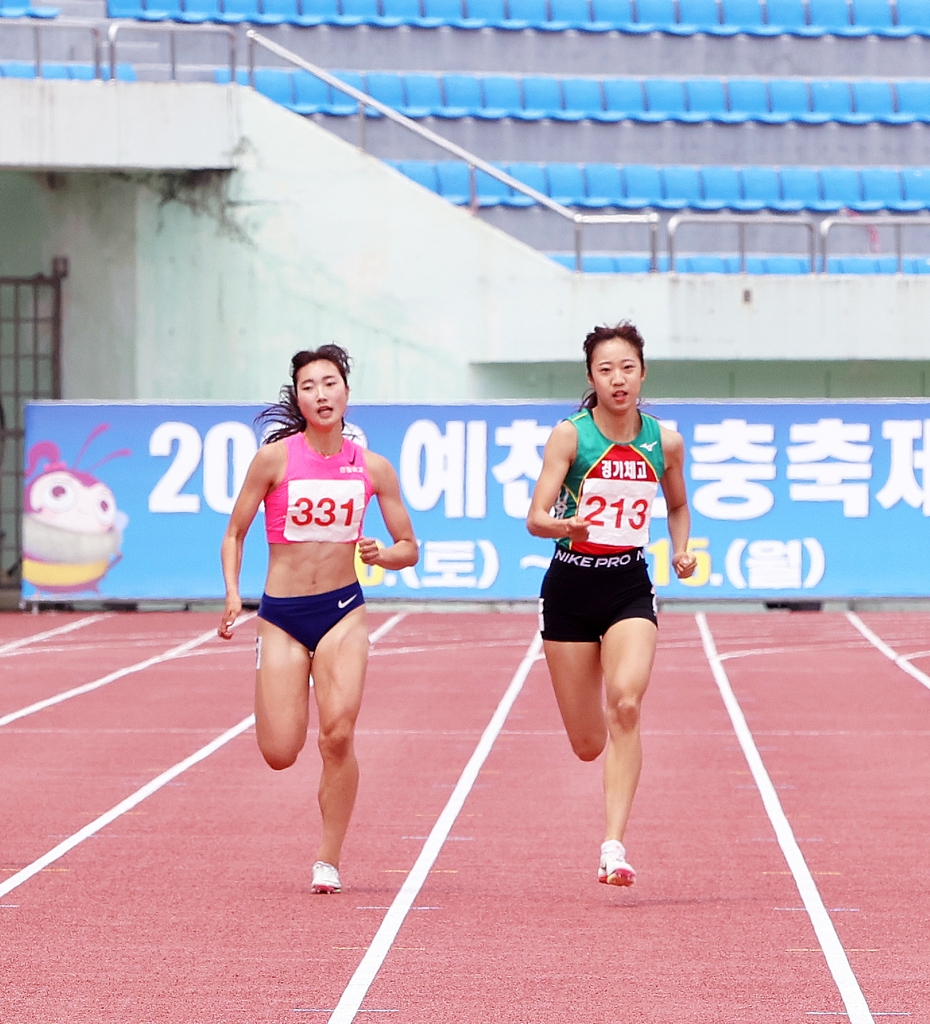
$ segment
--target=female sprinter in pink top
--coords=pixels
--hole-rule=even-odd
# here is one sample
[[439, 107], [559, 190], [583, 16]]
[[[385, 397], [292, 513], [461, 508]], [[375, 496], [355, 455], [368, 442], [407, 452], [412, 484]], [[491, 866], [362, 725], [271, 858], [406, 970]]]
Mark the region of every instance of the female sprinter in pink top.
[[540, 622], [545, 654], [560, 712], [574, 753], [584, 761], [595, 760], [606, 747], [604, 770], [606, 830], [597, 874], [602, 883], [629, 886], [636, 880], [622, 842], [641, 769], [640, 708], [653, 666], [657, 635], [656, 601], [645, 558], [653, 500], [660, 484], [666, 501], [674, 570], [681, 579], [692, 575], [697, 561], [688, 551], [690, 520], [683, 472], [684, 446], [681, 435], [639, 411], [638, 400], [645, 375], [642, 337], [633, 325], [625, 321], [616, 327], [597, 327], [583, 343], [591, 392], [579, 412], [558, 424], [550, 435], [527, 521], [530, 534], [557, 540], [555, 555], [543, 581], [540, 603]]
[[[242, 605], [238, 588], [244, 540], [260, 505], [264, 502], [269, 553], [268, 574], [258, 613], [255, 715], [258, 745], [268, 765], [279, 770], [293, 765], [306, 740], [309, 716], [309, 677], [312, 672], [319, 722], [318, 744], [323, 764], [318, 796], [322, 817], [322, 839], [312, 873], [312, 892], [340, 892], [339, 859], [358, 787], [358, 766], [354, 750], [354, 729], [360, 707], [368, 655], [366, 610], [354, 563], [356, 545], [363, 563], [395, 570], [416, 564], [418, 548], [394, 470], [387, 459], [363, 449], [343, 435], [343, 419], [348, 400], [349, 355], [337, 345], [325, 345], [314, 351], [298, 351], [291, 363], [292, 385], [282, 389], [281, 401], [259, 417], [277, 425], [254, 458], [232, 512], [220, 551], [227, 596], [218, 636], [228, 640]], [[393, 545], [383, 548], [361, 533], [364, 512], [372, 495], [376, 496]]]

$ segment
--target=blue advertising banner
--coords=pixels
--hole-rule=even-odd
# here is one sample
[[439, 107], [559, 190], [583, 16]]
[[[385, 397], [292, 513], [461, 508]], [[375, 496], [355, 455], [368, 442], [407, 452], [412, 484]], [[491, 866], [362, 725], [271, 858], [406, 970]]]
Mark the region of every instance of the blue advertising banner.
[[[692, 509], [692, 547], [699, 564], [692, 580], [678, 581], [671, 570], [663, 501], [657, 501], [647, 553], [659, 598], [756, 598], [768, 600], [930, 596], [930, 401], [838, 402], [652, 402], [645, 409], [683, 434], [687, 451], [685, 471]], [[217, 552], [228, 516], [258, 442], [254, 405], [47, 402], [27, 406], [22, 597], [26, 599], [221, 599], [224, 593]], [[396, 573], [359, 565], [360, 578], [370, 597], [507, 600], [535, 598], [554, 545], [528, 535], [524, 521], [546, 438], [555, 424], [577, 407], [567, 403], [497, 403], [460, 405], [351, 406], [348, 429], [395, 466], [422, 550], [419, 565]], [[242, 596], [256, 600], [262, 593], [266, 556], [261, 514], [248, 537], [242, 573]], [[389, 541], [375, 503], [366, 517], [365, 534]]]

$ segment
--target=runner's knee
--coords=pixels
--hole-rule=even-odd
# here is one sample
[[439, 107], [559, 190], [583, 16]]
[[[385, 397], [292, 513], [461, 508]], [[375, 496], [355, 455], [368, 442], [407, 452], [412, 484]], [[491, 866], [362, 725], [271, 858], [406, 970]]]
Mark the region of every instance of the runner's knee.
[[354, 727], [352, 722], [347, 719], [341, 719], [326, 728], [321, 727], [318, 739], [318, 746], [324, 762], [331, 762], [340, 763], [346, 760], [352, 752]]
[[609, 726], [625, 732], [630, 732], [638, 726], [640, 715], [640, 701], [635, 699], [622, 696], [615, 700], [607, 703], [606, 715]]

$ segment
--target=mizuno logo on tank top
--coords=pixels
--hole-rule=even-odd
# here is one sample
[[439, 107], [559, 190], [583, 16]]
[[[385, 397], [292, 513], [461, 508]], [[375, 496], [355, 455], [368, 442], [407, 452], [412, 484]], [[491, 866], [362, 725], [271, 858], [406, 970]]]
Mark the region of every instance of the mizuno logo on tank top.
[[642, 425], [639, 434], [628, 444], [619, 444], [605, 437], [597, 427], [589, 410], [585, 409], [569, 418], [578, 433], [577, 454], [563, 484], [554, 512], [555, 518], [567, 518], [577, 514], [589, 524], [588, 539], [583, 542], [557, 541], [560, 549], [588, 555], [602, 555], [647, 546], [653, 503], [665, 467], [659, 422], [649, 415], [641, 414]]

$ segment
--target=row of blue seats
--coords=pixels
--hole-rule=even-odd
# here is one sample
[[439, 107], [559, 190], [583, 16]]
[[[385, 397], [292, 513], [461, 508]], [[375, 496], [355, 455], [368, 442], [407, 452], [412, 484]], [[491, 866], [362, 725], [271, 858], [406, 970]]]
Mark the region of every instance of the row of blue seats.
[[[18, 61], [0, 61], [0, 77], [24, 79], [35, 79], [40, 77], [45, 79], [91, 81], [98, 77], [103, 80], [109, 80], [110, 68], [108, 64], [101, 65], [97, 74], [93, 64], [73, 64], [42, 62], [38, 69], [34, 62]], [[130, 64], [118, 63], [116, 69], [116, 80], [127, 82], [135, 82], [138, 77]]]
[[[908, 79], [896, 83], [880, 80], [718, 78], [569, 78], [493, 75], [335, 71], [336, 77], [409, 117], [539, 120], [656, 123], [670, 120], [683, 123], [797, 123], [890, 124], [930, 123], [930, 80]], [[354, 100], [306, 71], [265, 68], [255, 70], [255, 87], [267, 97], [299, 113], [349, 116], [358, 110]], [[217, 70], [216, 81], [229, 82], [229, 71]], [[237, 77], [241, 84], [249, 84], [249, 74], [243, 70]]]
[[899, 37], [930, 34], [930, 5], [924, 0], [107, 0], [110, 18], [235, 23], [356, 26], [364, 24], [388, 28], [404, 25], [425, 28], [493, 29], [518, 30], [646, 33], [776, 36], [786, 34], [804, 37], [831, 35], [857, 37], [872, 35]]
[[[593, 209], [644, 210], [677, 210], [755, 212], [759, 211], [833, 213], [846, 209], [861, 213], [911, 213], [930, 209], [930, 167], [877, 167], [857, 168], [840, 166], [808, 167], [638, 165], [543, 163], [518, 163], [494, 165], [515, 179], [565, 206]], [[386, 161], [406, 176], [457, 205], [469, 205], [471, 196], [470, 172], [464, 161]], [[479, 169], [474, 176], [478, 206], [531, 207], [537, 202]]]
[[29, 17], [41, 19], [52, 19], [58, 17], [61, 9], [49, 7], [36, 7], [28, 3], [22, 3], [15, 0], [0, 0], [0, 18], [18, 18]]
[[[582, 254], [582, 273], [648, 273], [651, 269], [651, 257], [646, 254]], [[898, 272], [898, 258], [893, 255], [857, 256], [827, 257], [827, 272], [831, 274], [855, 274], [859, 275], [894, 274]], [[768, 256], [746, 255], [744, 272], [755, 275], [805, 275], [812, 271], [809, 257], [781, 255]], [[675, 271], [681, 273], [737, 274], [742, 272], [740, 255], [697, 254], [676, 256]], [[930, 274], [930, 257], [905, 256], [902, 260], [902, 272], [908, 274]], [[550, 258], [570, 270], [576, 270], [576, 256], [571, 253], [549, 253]], [[657, 260], [657, 272], [668, 272], [671, 266], [668, 255], [660, 255]], [[815, 268], [818, 273], [823, 264], [820, 256], [815, 261]]]

